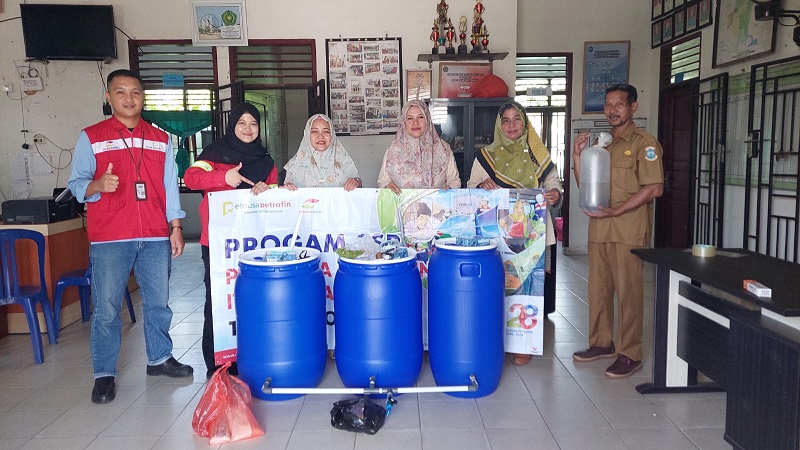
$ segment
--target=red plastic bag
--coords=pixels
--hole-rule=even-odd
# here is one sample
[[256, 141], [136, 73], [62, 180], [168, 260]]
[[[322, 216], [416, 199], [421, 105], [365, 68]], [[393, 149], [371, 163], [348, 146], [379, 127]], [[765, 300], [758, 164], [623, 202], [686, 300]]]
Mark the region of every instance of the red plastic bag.
[[210, 444], [228, 443], [264, 435], [264, 431], [253, 415], [251, 410], [252, 398], [248, 386], [240, 380], [228, 374], [227, 370], [231, 363], [227, 363], [216, 371], [210, 380], [194, 412], [192, 423], [193, 430], [200, 436], [210, 438]]
[[488, 74], [481, 79], [471, 90], [472, 97], [479, 98], [506, 97], [508, 96], [508, 86], [502, 78], [492, 74]]

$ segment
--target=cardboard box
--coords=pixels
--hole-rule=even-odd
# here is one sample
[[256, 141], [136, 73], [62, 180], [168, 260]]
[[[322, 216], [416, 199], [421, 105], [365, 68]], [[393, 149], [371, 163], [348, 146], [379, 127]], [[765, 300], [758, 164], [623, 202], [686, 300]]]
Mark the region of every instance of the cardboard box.
[[743, 284], [745, 289], [757, 296], [762, 297], [771, 298], [771, 289], [760, 283], [754, 280], [744, 280]]

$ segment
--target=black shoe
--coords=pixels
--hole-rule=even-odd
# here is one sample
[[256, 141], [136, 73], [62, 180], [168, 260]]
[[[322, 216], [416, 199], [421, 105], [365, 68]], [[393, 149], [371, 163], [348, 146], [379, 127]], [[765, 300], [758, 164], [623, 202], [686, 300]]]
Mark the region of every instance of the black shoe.
[[626, 356], [620, 354], [612, 365], [607, 368], [605, 375], [610, 378], [617, 379], [629, 377], [636, 372], [642, 370], [642, 362], [633, 360]]
[[155, 376], [164, 375], [174, 378], [188, 377], [193, 375], [193, 369], [191, 366], [180, 363], [171, 356], [169, 359], [158, 365], [148, 365], [146, 371], [147, 375], [151, 375]]
[[103, 404], [111, 402], [115, 399], [115, 380], [113, 376], [106, 376], [95, 379], [94, 387], [92, 391], [91, 398], [92, 402], [96, 404]]

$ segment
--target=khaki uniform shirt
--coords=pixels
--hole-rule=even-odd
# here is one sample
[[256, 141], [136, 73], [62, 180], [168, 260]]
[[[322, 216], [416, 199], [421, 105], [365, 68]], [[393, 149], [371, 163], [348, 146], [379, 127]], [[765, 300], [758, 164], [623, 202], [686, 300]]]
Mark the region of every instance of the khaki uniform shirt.
[[[610, 207], [617, 207], [623, 204], [645, 185], [663, 183], [662, 148], [656, 138], [637, 126], [631, 126], [623, 135], [615, 139], [608, 148], [611, 158], [611, 174]], [[645, 247], [650, 246], [654, 203], [652, 201], [618, 217], [600, 218], [590, 218], [588, 240], [597, 243], [620, 243]]]

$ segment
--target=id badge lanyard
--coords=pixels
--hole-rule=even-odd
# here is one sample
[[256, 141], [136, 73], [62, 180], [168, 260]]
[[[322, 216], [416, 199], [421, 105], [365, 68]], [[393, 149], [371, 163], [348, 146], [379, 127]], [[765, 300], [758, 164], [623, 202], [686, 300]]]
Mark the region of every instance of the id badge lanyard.
[[[132, 149], [127, 143], [121, 131], [120, 130], [120, 135], [127, 151], [134, 163], [136, 175], [136, 180], [134, 183], [134, 193], [137, 201], [143, 201], [147, 200], [146, 183], [140, 179], [140, 167], [143, 159], [144, 131], [142, 131], [142, 147], [140, 147], [140, 158], [138, 163], [135, 158]], [[131, 138], [133, 146], [133, 135], [132, 135]]]

